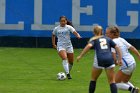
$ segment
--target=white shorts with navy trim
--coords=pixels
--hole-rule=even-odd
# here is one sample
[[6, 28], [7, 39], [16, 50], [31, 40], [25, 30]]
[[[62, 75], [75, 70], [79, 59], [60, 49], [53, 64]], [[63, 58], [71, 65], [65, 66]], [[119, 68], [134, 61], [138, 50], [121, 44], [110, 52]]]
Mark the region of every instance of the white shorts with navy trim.
[[126, 68], [120, 68], [120, 69], [123, 73], [127, 75], [131, 75], [135, 69], [136, 67], [136, 63], [133, 63], [133, 64], [129, 66]]

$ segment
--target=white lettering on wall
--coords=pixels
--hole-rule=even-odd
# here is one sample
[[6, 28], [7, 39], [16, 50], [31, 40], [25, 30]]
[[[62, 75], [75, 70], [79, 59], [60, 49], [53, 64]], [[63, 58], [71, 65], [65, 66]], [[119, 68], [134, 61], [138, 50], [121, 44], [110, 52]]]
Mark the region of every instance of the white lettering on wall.
[[58, 22], [57, 22], [53, 25], [42, 24], [42, 6], [43, 8], [42, 4], [42, 0], [34, 0], [34, 24], [32, 24], [31, 29], [34, 30], [50, 30], [54, 29], [55, 26], [58, 25]]
[[[80, 0], [72, 0], [72, 21], [76, 30], [81, 31], [91, 31], [93, 26], [91, 25], [80, 25], [80, 14], [82, 13], [86, 13], [88, 15], [92, 15], [92, 6], [89, 6], [89, 5], [86, 7], [80, 7]], [[42, 24], [42, 6], [43, 8], [42, 4], [42, 0], [34, 0], [34, 24], [32, 24], [32, 28], [30, 29], [35, 30], [52, 30], [55, 26], [59, 24], [57, 21], [54, 25], [52, 25]]]
[[18, 24], [6, 24], [6, 0], [0, 0], [0, 30], [24, 30], [24, 22], [18, 22]]
[[80, 25], [80, 14], [83, 13], [87, 14], [88, 15], [93, 15], [93, 9], [91, 5], [87, 5], [87, 7], [80, 7], [80, 0], [72, 0], [72, 22], [74, 23], [74, 27], [79, 31], [91, 31], [93, 27], [93, 25], [94, 25], [96, 24], [90, 25]]
[[[127, 26], [119, 26], [118, 24], [118, 26], [122, 32], [133, 32], [138, 26], [138, 11], [127, 11], [127, 16], [130, 16], [130, 24]], [[108, 0], [108, 25], [117, 25], [116, 20], [117, 16], [116, 18], [116, 0]], [[131, 0], [130, 4], [131, 3], [134, 4], [138, 4], [139, 3], [138, 0]], [[122, 19], [122, 21], [126, 21], [124, 20]]]
[[[117, 12], [116, 8], [117, 4], [117, 0], [108, 0], [108, 15], [107, 22], [108, 20], [108, 25], [118, 25], [122, 32], [132, 32], [138, 27], [139, 13], [138, 11], [131, 11], [127, 10], [126, 12], [126, 16], [129, 16], [130, 18], [128, 26], [119, 26], [116, 21], [117, 17], [116, 12]], [[93, 15], [94, 11], [93, 10], [93, 6], [91, 5], [86, 5], [85, 7], [81, 7], [81, 0], [72, 0], [72, 21], [76, 30], [81, 31], [91, 31], [94, 24], [95, 26], [97, 23], [92, 24], [88, 25], [81, 25], [81, 14], [85, 14], [88, 16], [86, 17]], [[54, 24], [42, 24], [43, 16], [43, 4], [43, 0], [34, 0], [34, 22], [35, 23], [31, 24], [31, 30], [51, 30], [56, 26], [60, 23], [56, 21]], [[24, 22], [20, 21], [17, 22], [17, 24], [7, 24], [6, 21], [6, 11], [8, 8], [8, 6], [6, 6], [6, 0], [0, 0], [0, 30], [24, 30]], [[139, 0], [130, 0], [130, 4], [139, 4]], [[126, 21], [124, 20], [122, 19], [122, 21]], [[45, 14], [47, 14], [46, 12]]]

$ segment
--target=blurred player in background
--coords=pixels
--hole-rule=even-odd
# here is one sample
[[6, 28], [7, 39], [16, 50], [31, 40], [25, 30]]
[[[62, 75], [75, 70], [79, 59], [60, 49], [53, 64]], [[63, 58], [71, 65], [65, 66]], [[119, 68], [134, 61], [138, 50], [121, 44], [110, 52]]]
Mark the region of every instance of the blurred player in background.
[[[136, 67], [136, 65], [134, 57], [130, 54], [129, 50], [130, 50], [135, 54], [136, 54], [139, 59], [140, 59], [140, 54], [136, 48], [129, 43], [124, 39], [120, 37], [120, 32], [118, 28], [114, 26], [111, 26], [107, 28], [106, 31], [106, 36], [110, 37], [120, 48], [122, 52], [122, 60], [123, 64], [122, 65], [117, 73], [115, 79], [116, 77], [116, 84], [118, 89], [127, 90], [131, 92], [132, 93], [138, 93], [139, 91], [140, 90], [136, 87], [133, 87], [135, 86], [131, 83], [129, 81], [132, 75], [132, 74]], [[116, 62], [117, 63], [116, 51], [113, 48], [112, 50], [114, 59]]]
[[[60, 25], [59, 25], [56, 27], [54, 29], [52, 33], [52, 42], [53, 48], [57, 48], [59, 56], [61, 57], [63, 66], [65, 71], [67, 75], [67, 78], [70, 79], [71, 79], [70, 70], [72, 69], [74, 58], [74, 53], [72, 44], [70, 38], [70, 33], [73, 33], [79, 40], [81, 37], [72, 26], [72, 23], [68, 21], [66, 17], [65, 16], [61, 16], [59, 22], [60, 20]], [[57, 47], [56, 45], [55, 42], [55, 39], [56, 35], [58, 39], [57, 43]]]
[[90, 82], [89, 89], [89, 93], [94, 93], [96, 86], [96, 82], [101, 73], [103, 69], [105, 69], [107, 77], [108, 77], [108, 81], [110, 85], [110, 87], [111, 93], [117, 93], [117, 88], [115, 82], [115, 75], [114, 68], [115, 66], [111, 51], [111, 47], [115, 48], [118, 54], [119, 54], [119, 59], [118, 61], [121, 65], [121, 59], [122, 59], [120, 50], [116, 44], [109, 38], [105, 36], [102, 35], [102, 27], [100, 26], [95, 26], [93, 30], [93, 32], [95, 36], [89, 40], [89, 42], [78, 57], [77, 56], [77, 61], [78, 61], [87, 53], [89, 49], [93, 47], [95, 51], [94, 61], [94, 65], [92, 69], [92, 78]]

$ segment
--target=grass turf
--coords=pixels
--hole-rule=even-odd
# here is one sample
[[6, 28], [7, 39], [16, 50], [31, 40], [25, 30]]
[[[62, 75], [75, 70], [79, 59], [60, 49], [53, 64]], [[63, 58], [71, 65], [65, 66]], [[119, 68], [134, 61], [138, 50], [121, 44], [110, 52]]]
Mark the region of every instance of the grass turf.
[[[93, 50], [91, 50], [83, 57], [79, 63], [75, 62], [71, 74], [73, 78], [72, 80], [67, 80], [67, 79], [63, 81], [56, 80], [56, 74], [63, 71], [61, 59], [59, 57], [56, 50], [52, 49], [44, 48], [0, 48], [0, 93], [88, 93], [88, 87], [91, 75], [91, 70], [93, 62]], [[103, 72], [99, 78], [97, 84], [96, 92], [94, 93], [110, 93], [109, 84], [108, 86], [107, 78], [104, 71]], [[140, 73], [140, 62], [136, 57], [137, 63], [137, 67], [131, 79], [131, 82], [135, 85], [139, 87], [140, 87], [140, 79], [139, 81]], [[81, 51], [81, 49], [75, 49], [75, 58]], [[123, 91], [119, 90], [119, 93], [125, 93], [128, 91]]]

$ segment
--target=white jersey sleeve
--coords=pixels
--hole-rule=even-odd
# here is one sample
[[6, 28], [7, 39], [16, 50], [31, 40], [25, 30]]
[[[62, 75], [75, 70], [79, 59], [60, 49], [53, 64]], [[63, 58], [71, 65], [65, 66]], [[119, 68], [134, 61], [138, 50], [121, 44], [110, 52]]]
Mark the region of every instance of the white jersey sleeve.
[[121, 38], [121, 40], [123, 43], [124, 44], [125, 44], [128, 49], [132, 46], [132, 45], [125, 40], [126, 39]]
[[[126, 68], [134, 63], [135, 63], [134, 57], [132, 56], [128, 50], [132, 45], [129, 43], [124, 39], [120, 37], [114, 39], [113, 40], [118, 46], [121, 50], [122, 54], [122, 64], [121, 68]], [[117, 56], [118, 56], [118, 55], [117, 54]]]
[[74, 33], [72, 32], [76, 31], [72, 26], [68, 25], [67, 25], [71, 33]]
[[53, 30], [52, 34], [55, 35], [56, 35], [57, 31], [56, 33], [57, 29], [56, 31], [57, 27], [56, 26]]

